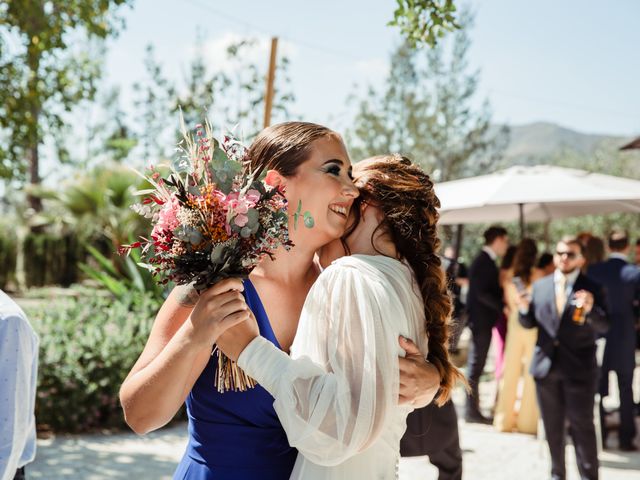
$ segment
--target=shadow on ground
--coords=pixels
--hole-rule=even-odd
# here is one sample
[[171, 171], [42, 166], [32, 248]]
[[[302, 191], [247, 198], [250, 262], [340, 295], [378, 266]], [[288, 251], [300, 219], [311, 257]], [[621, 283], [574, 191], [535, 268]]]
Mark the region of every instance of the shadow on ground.
[[629, 453], [618, 451], [605, 451], [600, 454], [600, 463], [601, 467], [612, 469], [627, 470], [634, 470], [640, 472], [640, 453], [636, 452]]
[[186, 425], [181, 424], [141, 437], [135, 437], [129, 433], [85, 435], [81, 436], [59, 436], [53, 439], [39, 441], [36, 460], [27, 467], [28, 478], [33, 479], [59, 480], [73, 478], [88, 480], [128, 479], [132, 480], [165, 479], [170, 480], [186, 446]]
[[[601, 467], [623, 470], [633, 470], [640, 471], [640, 451], [630, 452], [621, 451], [615, 448], [619, 444], [617, 432], [617, 427], [619, 423], [619, 418], [617, 414], [612, 415], [614, 421], [607, 439], [608, 448], [600, 453], [599, 458]], [[635, 418], [636, 422], [636, 430], [640, 433], [640, 416]], [[640, 444], [640, 435], [636, 435], [635, 444]]]

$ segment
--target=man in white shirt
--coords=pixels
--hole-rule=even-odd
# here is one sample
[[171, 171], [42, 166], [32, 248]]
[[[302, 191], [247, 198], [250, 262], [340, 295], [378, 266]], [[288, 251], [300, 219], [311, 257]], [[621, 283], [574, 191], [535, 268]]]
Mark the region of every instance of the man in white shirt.
[[22, 309], [0, 289], [0, 480], [24, 479], [24, 465], [34, 460], [36, 447], [36, 435], [34, 409], [37, 380], [37, 368], [39, 340], [29, 323]]

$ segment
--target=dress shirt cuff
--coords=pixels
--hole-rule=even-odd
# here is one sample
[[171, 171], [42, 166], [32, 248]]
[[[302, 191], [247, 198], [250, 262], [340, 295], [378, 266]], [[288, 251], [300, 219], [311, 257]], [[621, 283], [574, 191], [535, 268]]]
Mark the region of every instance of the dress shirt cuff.
[[254, 379], [273, 396], [278, 382], [287, 369], [288, 364], [291, 360], [289, 356], [264, 337], [258, 336], [252, 340], [242, 352], [239, 357], [237, 362], [238, 366]]

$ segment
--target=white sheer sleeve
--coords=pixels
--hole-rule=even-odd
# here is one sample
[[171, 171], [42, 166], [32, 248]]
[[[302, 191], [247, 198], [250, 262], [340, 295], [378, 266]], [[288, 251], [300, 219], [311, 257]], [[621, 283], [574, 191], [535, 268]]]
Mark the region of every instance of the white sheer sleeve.
[[333, 265], [324, 272], [310, 291], [304, 306], [290, 357], [262, 337], [256, 338], [241, 354], [238, 364], [275, 397], [274, 407], [292, 445], [313, 462], [322, 465], [337, 465], [370, 445], [379, 435], [390, 410], [396, 407], [398, 391], [398, 332], [393, 320], [404, 310], [393, 289], [386, 287], [382, 277], [365, 272], [352, 266]]

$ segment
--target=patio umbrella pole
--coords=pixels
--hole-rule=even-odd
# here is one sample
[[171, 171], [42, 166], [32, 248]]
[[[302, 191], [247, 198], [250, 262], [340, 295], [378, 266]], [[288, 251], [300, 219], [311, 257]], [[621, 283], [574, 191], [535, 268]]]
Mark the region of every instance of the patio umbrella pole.
[[520, 234], [520, 239], [523, 239], [525, 235], [525, 227], [524, 210], [524, 206], [523, 202], [518, 204], [519, 208], [519, 214]]
[[456, 230], [454, 249], [455, 250], [454, 257], [456, 260], [459, 258], [462, 245], [463, 235], [463, 224], [458, 224]]
[[544, 222], [544, 236], [545, 250], [549, 250], [550, 238], [549, 234], [550, 224], [550, 220], [548, 220]]

